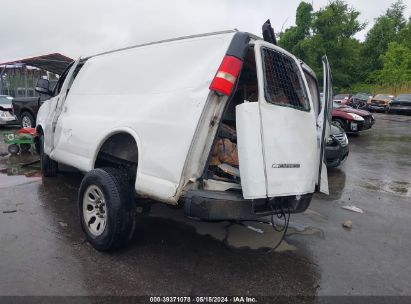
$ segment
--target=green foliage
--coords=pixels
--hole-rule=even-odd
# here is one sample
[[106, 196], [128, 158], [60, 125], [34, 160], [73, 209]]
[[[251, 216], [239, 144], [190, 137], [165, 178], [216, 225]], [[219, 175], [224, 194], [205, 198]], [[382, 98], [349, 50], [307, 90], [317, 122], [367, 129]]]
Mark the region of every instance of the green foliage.
[[349, 87], [339, 91], [335, 91], [338, 92], [344, 93], [347, 92], [366, 92], [370, 93], [374, 95], [379, 93], [396, 95], [404, 93], [408, 93], [411, 92], [411, 81], [405, 83], [393, 85], [389, 85], [384, 83], [379, 84], [371, 83], [358, 83], [354, 84]]
[[317, 12], [313, 13], [311, 4], [301, 2], [297, 10], [297, 25], [285, 31], [280, 37], [280, 45], [290, 51], [310, 65], [318, 75], [322, 75], [321, 57], [326, 53], [333, 68], [333, 75], [335, 84], [339, 87], [345, 87], [356, 81], [359, 73], [358, 69], [359, 63], [360, 43], [352, 37], [364, 28], [365, 24], [360, 23], [358, 20], [359, 12], [347, 5], [344, 1], [338, 0], [333, 0], [326, 7], [321, 9]]
[[363, 67], [367, 73], [381, 69], [383, 64], [381, 60], [381, 55], [385, 53], [388, 49], [388, 45], [392, 42], [396, 40], [397, 34], [405, 27], [405, 21], [403, 13], [405, 7], [402, 1], [400, 0], [392, 4], [385, 14], [377, 18], [374, 25], [367, 34], [363, 46], [362, 57], [364, 61]]
[[289, 28], [280, 34], [279, 44], [309, 64], [321, 78], [322, 73], [321, 58], [325, 53], [328, 57], [332, 68], [335, 89], [341, 92], [346, 90], [375, 92], [376, 88], [398, 91], [408, 88], [411, 83], [411, 19], [407, 22], [404, 16], [405, 5], [402, 0], [398, 0], [389, 7], [384, 14], [377, 18], [374, 24], [367, 34], [365, 40], [362, 44], [353, 36], [365, 28], [365, 24], [359, 21], [360, 12], [351, 7], [344, 0], [331, 0], [328, 5], [314, 12], [311, 4], [302, 1], [296, 11], [296, 25]]
[[399, 31], [397, 39], [397, 42], [407, 47], [411, 50], [411, 18], [410, 18], [407, 24]]
[[379, 71], [378, 75], [380, 82], [386, 83], [390, 85], [400, 84], [409, 81], [411, 78], [411, 50], [405, 46], [395, 42], [389, 44], [387, 52], [381, 56], [381, 60], [383, 64], [383, 69]]
[[290, 51], [297, 56], [302, 58], [304, 48], [301, 47], [301, 43], [309, 36], [312, 19], [312, 14], [313, 8], [311, 4], [305, 2], [301, 2], [297, 9], [296, 16], [296, 26], [291, 27], [281, 34], [279, 44], [284, 48]]

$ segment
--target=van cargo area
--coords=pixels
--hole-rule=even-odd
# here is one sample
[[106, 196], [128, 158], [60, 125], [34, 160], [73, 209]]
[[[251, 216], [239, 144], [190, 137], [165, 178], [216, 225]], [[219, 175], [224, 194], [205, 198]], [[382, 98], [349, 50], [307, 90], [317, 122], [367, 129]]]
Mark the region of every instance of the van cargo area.
[[209, 157], [208, 165], [205, 170], [202, 189], [189, 191], [185, 198], [185, 215], [191, 218], [211, 221], [232, 220], [253, 220], [274, 214], [289, 213], [299, 213], [305, 211], [309, 206], [312, 195], [292, 196], [246, 200], [243, 196], [241, 184], [239, 160], [237, 146], [236, 117], [236, 106], [246, 102], [258, 102], [258, 83], [254, 47], [250, 46], [247, 51], [236, 88], [229, 98], [216, 135]]
[[[237, 189], [241, 189], [241, 184], [239, 168], [239, 161], [237, 147], [236, 116], [236, 106], [245, 102], [258, 102], [258, 85], [255, 59], [253, 47], [250, 47], [247, 52], [237, 86], [227, 103], [209, 158], [209, 163], [205, 173], [205, 179], [204, 188], [207, 190], [212, 190], [217, 186], [219, 190]], [[223, 185], [227, 185], [225, 189]]]

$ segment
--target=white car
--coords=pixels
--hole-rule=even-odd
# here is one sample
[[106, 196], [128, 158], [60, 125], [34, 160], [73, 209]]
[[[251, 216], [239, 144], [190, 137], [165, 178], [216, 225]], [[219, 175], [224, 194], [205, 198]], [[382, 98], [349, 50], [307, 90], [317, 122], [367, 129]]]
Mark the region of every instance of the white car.
[[[98, 250], [108, 250], [124, 244], [134, 232], [136, 203], [139, 196], [173, 205], [184, 204], [187, 217], [206, 220], [232, 220], [253, 219], [281, 212], [302, 212], [307, 208], [315, 191], [328, 192], [327, 172], [323, 159], [325, 140], [330, 132], [327, 106], [320, 101], [318, 85], [314, 73], [293, 55], [273, 44], [247, 33], [235, 31], [224, 31], [134, 46], [76, 60], [61, 77], [51, 99], [44, 102], [39, 111], [36, 128], [40, 138], [41, 166], [44, 176], [55, 176], [58, 162], [72, 166], [86, 173], [79, 190], [79, 207], [82, 227], [90, 243]], [[323, 58], [326, 100], [331, 101], [330, 71], [327, 58]], [[48, 89], [47, 81], [42, 80], [36, 89], [44, 94]]]

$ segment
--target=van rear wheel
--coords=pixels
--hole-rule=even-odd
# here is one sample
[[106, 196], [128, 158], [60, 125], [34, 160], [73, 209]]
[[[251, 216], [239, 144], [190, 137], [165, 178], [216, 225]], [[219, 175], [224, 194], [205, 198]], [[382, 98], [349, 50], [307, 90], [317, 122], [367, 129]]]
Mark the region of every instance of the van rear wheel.
[[113, 168], [99, 168], [91, 171], [84, 177], [80, 187], [78, 199], [80, 219], [82, 229], [86, 235], [87, 241], [96, 249], [100, 251], [109, 251], [124, 246], [132, 237], [134, 233], [136, 221], [136, 217], [134, 195], [132, 187], [126, 178], [126, 174], [122, 170]]

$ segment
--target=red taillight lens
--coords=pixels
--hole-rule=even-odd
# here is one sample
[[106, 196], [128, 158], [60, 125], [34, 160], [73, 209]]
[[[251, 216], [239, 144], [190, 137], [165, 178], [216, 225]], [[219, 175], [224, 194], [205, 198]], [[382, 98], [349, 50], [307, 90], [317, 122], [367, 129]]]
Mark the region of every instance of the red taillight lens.
[[233, 89], [235, 83], [243, 65], [243, 61], [235, 57], [231, 56], [225, 56], [210, 86], [210, 90], [216, 91], [224, 95], [229, 96]]

